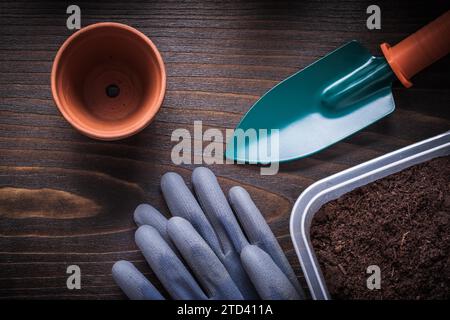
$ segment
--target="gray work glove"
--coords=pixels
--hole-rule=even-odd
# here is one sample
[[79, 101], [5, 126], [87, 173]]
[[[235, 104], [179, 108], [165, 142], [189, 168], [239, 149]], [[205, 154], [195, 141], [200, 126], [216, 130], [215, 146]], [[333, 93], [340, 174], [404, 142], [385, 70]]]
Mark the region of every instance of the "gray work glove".
[[[158, 211], [148, 204], [140, 204], [135, 211], [134, 218], [139, 227], [135, 235], [136, 242], [153, 271], [169, 294], [174, 299], [303, 299], [304, 294], [290, 265], [277, 241], [263, 217], [245, 189], [234, 186], [229, 192], [229, 200], [234, 210], [234, 214], [223, 193], [214, 174], [208, 168], [200, 167], [193, 170], [192, 181], [198, 201], [178, 174], [170, 172], [162, 176], [161, 187], [164, 197], [173, 217], [168, 220]], [[165, 299], [160, 293], [129, 261], [117, 261], [112, 270], [114, 279], [130, 299]]]

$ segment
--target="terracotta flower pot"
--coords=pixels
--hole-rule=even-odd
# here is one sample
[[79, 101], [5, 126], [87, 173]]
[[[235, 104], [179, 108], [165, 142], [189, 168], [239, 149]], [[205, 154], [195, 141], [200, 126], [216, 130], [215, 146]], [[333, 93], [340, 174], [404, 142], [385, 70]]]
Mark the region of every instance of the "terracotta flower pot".
[[124, 138], [134, 134], [146, 127], [152, 120], [158, 111], [162, 103], [166, 86], [166, 75], [163, 61], [156, 47], [145, 35], [133, 28], [123, 24], [107, 22], [89, 25], [70, 36], [59, 49], [54, 61], [51, 76], [51, 84], [53, 97], [58, 107], [65, 119], [81, 132], [90, 137], [105, 140], [114, 140]]

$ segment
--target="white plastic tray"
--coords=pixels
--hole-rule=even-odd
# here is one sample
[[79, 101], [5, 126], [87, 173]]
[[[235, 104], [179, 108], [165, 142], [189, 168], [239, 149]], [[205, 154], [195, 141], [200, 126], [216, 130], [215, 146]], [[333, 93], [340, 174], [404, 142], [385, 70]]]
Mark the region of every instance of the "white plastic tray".
[[414, 144], [382, 156], [348, 169], [316, 182], [303, 191], [297, 200], [292, 211], [290, 221], [290, 232], [293, 243], [313, 299], [318, 300], [327, 300], [331, 299], [314, 251], [311, 244], [310, 235], [310, 226], [315, 214], [323, 204], [338, 198], [354, 189], [403, 170], [409, 167], [432, 159], [450, 154], [450, 130], [448, 132]]

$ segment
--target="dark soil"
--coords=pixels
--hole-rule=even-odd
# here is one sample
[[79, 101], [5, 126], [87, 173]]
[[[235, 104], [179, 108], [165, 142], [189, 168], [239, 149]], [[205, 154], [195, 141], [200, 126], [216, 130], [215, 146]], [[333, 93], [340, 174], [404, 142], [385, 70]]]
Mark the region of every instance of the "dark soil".
[[[431, 160], [357, 189], [338, 199], [324, 205], [315, 216], [311, 229], [311, 239], [329, 290], [333, 299], [450, 299], [450, 156]], [[366, 273], [368, 265], [377, 265], [381, 270], [381, 289], [368, 290], [366, 282], [370, 274]]]

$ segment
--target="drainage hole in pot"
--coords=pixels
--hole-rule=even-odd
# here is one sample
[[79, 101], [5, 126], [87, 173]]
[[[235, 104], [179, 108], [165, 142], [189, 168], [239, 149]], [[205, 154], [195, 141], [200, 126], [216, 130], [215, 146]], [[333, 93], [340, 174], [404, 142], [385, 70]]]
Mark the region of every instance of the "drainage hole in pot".
[[118, 96], [120, 92], [120, 88], [115, 84], [109, 84], [105, 89], [106, 95], [111, 98], [114, 98]]

